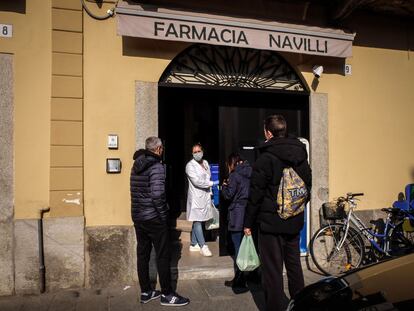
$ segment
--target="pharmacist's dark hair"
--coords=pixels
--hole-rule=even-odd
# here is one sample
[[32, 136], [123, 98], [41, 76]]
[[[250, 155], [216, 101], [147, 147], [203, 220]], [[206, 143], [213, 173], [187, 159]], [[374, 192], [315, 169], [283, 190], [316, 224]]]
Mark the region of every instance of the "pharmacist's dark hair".
[[203, 151], [204, 151], [204, 149], [200, 142], [196, 142], [198, 143], [194, 143], [191, 148], [191, 153], [193, 151], [194, 147], [198, 147], [197, 146]]
[[281, 138], [282, 137], [287, 137], [287, 124], [285, 118], [281, 115], [270, 115], [265, 119], [264, 124], [265, 130], [266, 130], [272, 133], [273, 137]]

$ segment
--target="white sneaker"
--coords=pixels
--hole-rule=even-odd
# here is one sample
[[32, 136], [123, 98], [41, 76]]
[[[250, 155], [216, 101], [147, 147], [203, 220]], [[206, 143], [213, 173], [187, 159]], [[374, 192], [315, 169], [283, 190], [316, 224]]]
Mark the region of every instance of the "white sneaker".
[[200, 253], [204, 256], [207, 257], [211, 257], [212, 255], [212, 254], [207, 245], [205, 245], [200, 249]]
[[193, 246], [191, 245], [190, 244], [189, 251], [192, 252], [199, 252], [200, 250], [200, 246], [197, 244]]

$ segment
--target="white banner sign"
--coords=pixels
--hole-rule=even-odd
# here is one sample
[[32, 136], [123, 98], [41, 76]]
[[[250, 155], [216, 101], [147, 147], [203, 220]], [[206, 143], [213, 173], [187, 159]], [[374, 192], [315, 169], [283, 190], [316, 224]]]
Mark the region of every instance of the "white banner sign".
[[132, 12], [126, 9], [118, 8], [117, 13], [119, 35], [162, 40], [191, 42], [218, 45], [226, 45], [247, 48], [281, 51], [306, 54], [329, 56], [346, 58], [352, 56], [352, 45], [354, 34], [339, 33], [335, 31], [331, 33], [327, 31], [315, 31], [315, 26], [308, 29], [289, 28], [285, 26], [278, 27], [264, 24], [251, 24], [238, 21], [220, 20], [202, 17], [167, 14], [163, 13], [142, 11], [136, 10]]

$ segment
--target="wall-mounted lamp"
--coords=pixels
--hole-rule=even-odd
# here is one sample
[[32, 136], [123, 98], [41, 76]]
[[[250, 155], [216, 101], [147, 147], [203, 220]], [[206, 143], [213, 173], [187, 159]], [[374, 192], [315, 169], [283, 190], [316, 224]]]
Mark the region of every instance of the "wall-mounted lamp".
[[320, 78], [322, 74], [324, 69], [322, 65], [315, 65], [312, 70], [313, 73], [316, 78]]

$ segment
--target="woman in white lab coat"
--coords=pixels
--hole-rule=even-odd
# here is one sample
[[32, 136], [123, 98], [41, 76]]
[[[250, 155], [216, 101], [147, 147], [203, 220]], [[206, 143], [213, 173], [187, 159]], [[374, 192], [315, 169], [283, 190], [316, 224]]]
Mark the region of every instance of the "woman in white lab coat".
[[212, 254], [205, 242], [203, 231], [203, 223], [212, 218], [211, 187], [215, 184], [211, 180], [211, 174], [209, 165], [207, 161], [203, 159], [203, 147], [199, 144], [195, 144], [192, 148], [193, 159], [188, 162], [186, 166], [186, 174], [188, 179], [187, 210], [187, 220], [193, 221], [191, 239], [190, 251], [199, 251], [204, 256], [212, 256]]

